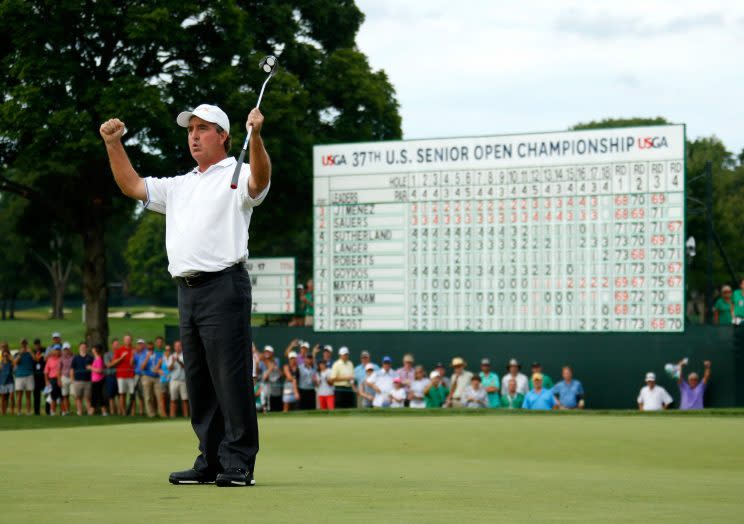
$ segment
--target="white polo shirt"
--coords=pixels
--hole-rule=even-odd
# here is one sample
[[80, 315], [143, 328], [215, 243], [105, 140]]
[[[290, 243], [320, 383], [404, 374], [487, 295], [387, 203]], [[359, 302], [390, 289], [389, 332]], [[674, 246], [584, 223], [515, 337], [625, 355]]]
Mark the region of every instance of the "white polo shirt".
[[664, 406], [672, 403], [673, 399], [664, 388], [658, 385], [657, 385], [652, 389], [645, 385], [641, 390], [637, 400], [638, 402], [643, 404], [643, 411], [655, 411], [662, 410]]
[[270, 183], [255, 200], [248, 195], [249, 164], [242, 165], [237, 190], [229, 188], [236, 161], [235, 157], [229, 157], [209, 167], [203, 174], [196, 167], [190, 172], [176, 177], [162, 178], [148, 177], [144, 179], [147, 191], [146, 208], [166, 215], [166, 247], [169, 264], [168, 270], [173, 277], [180, 277], [197, 272], [214, 272], [227, 268], [248, 257], [249, 227], [253, 208], [261, 203], [268, 193]]

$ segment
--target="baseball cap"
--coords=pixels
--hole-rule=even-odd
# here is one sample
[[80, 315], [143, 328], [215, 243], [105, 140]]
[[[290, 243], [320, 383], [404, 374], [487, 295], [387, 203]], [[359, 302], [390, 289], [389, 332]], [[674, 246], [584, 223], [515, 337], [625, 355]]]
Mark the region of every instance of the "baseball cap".
[[264, 345], [264, 351], [268, 351], [269, 352], [274, 353], [274, 348], [271, 346], [270, 345], [266, 345], [265, 347]]
[[138, 344], [142, 343], [146, 343], [146, 341], [144, 339], [140, 338], [138, 338], [136, 342]]
[[365, 371], [369, 371], [370, 370], [374, 371], [375, 367], [372, 363], [370, 363], [365, 366]]
[[648, 372], [646, 375], [645, 380], [646, 382], [651, 381], [656, 381], [656, 378], [655, 373], [651, 372]]
[[483, 358], [480, 363], [483, 367], [485, 365], [490, 366], [490, 359], [486, 358]]
[[429, 378], [432, 379], [439, 377], [441, 377], [440, 376], [439, 372], [435, 370], [436, 371], [432, 371], [429, 375]]
[[360, 358], [368, 358], [370, 357], [370, 353], [369, 352], [365, 350], [366, 351], [362, 351], [360, 355]]
[[176, 122], [182, 127], [188, 128], [189, 122], [192, 116], [196, 116], [208, 122], [215, 123], [224, 129], [229, 135], [230, 131], [229, 119], [224, 111], [215, 105], [201, 104], [191, 111], [182, 111], [177, 117]]
[[513, 366], [517, 366], [517, 367], [521, 368], [521, 366], [517, 360], [513, 358], [511, 359], [510, 359], [507, 365], [507, 369]]
[[392, 361], [391, 357], [387, 356], [384, 356], [382, 360], [382, 363], [392, 363]]
[[408, 354], [404, 356], [403, 361], [404, 362], [414, 362], [414, 359], [412, 355]]
[[393, 379], [393, 383], [395, 383], [400, 384], [402, 381], [400, 377], [396, 377]]
[[62, 345], [62, 349], [70, 349], [71, 347], [70, 343], [68, 342], [64, 342]]
[[338, 353], [340, 356], [349, 354], [349, 349], [346, 347], [344, 346], [339, 349], [339, 353]]
[[333, 351], [333, 347], [331, 345], [325, 344], [323, 348], [324, 351], [328, 351], [332, 353]]
[[310, 346], [309, 342], [305, 341], [301, 341], [300, 346], [300, 347], [309, 348]]
[[62, 349], [62, 345], [61, 345], [57, 343], [52, 345], [52, 349], [58, 350]]
[[290, 353], [289, 351], [288, 358], [290, 359], [294, 358], [296, 359], [298, 355], [296, 352], [292, 351]]
[[53, 332], [52, 334], [52, 338], [61, 338], [61, 334], [58, 332]]
[[532, 376], [532, 380], [543, 380], [543, 374], [541, 373], [534, 373]]

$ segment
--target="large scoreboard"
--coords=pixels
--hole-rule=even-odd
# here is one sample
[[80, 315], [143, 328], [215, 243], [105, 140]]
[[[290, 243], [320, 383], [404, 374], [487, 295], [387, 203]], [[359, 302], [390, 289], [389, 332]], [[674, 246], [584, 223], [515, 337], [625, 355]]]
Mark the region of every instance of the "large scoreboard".
[[319, 331], [353, 330], [583, 332], [681, 332], [684, 328], [685, 126], [670, 125], [518, 135], [324, 145], [314, 147], [314, 327]]
[[295, 259], [291, 257], [279, 258], [255, 258], [249, 257], [245, 264], [252, 282], [252, 312], [270, 314], [295, 314], [296, 275]]

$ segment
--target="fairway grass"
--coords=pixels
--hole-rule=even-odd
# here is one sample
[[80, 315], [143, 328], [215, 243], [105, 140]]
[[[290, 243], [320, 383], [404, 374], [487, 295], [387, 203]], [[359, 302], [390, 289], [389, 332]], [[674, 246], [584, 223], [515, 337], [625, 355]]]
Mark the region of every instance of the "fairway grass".
[[520, 522], [573, 521], [596, 522], [741, 522], [744, 515], [744, 416], [653, 417], [604, 415], [576, 416], [531, 415], [437, 416], [408, 415], [384, 416], [309, 416], [295, 413], [289, 416], [273, 415], [260, 419], [262, 449], [258, 456], [255, 488], [224, 489], [213, 486], [172, 486], [167, 483], [168, 472], [190, 466], [197, 444], [189, 424], [184, 420], [149, 423], [0, 431], [4, 451], [0, 476], [3, 490], [0, 521], [5, 522], [299, 522]]

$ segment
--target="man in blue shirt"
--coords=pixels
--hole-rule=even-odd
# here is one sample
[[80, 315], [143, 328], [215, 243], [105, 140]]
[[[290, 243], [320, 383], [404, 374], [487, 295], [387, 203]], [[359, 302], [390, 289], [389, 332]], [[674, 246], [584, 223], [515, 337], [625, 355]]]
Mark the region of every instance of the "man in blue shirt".
[[17, 409], [16, 411], [19, 415], [21, 411], [23, 393], [25, 392], [25, 400], [26, 414], [31, 416], [31, 392], [35, 389], [34, 369], [35, 361], [28, 347], [28, 342], [25, 338], [20, 341], [21, 347], [13, 360], [14, 365], [16, 404]]
[[573, 379], [573, 369], [569, 366], [562, 367], [562, 378], [564, 379], [553, 387], [553, 394], [555, 398], [558, 409], [584, 409], [584, 391], [581, 382]]
[[483, 358], [481, 361], [481, 371], [479, 375], [481, 379], [482, 385], [488, 396], [488, 408], [501, 408], [500, 385], [500, 380], [497, 374], [492, 372], [489, 358]]
[[139, 338], [136, 342], [133, 357], [133, 364], [135, 376], [135, 380], [134, 393], [131, 397], [130, 401], [131, 407], [131, 414], [135, 415], [135, 410], [138, 415], [143, 415], [144, 397], [143, 381], [142, 380], [144, 374], [145, 360], [147, 356], [146, 340]]
[[533, 389], [526, 394], [522, 409], [539, 410], [550, 410], [555, 409], [556, 406], [552, 391], [543, 388], [543, 375], [540, 373], [536, 373], [532, 375]]
[[[162, 363], [162, 350], [156, 351], [153, 342], [147, 344], [147, 348], [141, 352], [145, 354], [141, 361], [141, 382], [143, 391], [145, 408], [147, 416], [151, 418], [156, 416], [156, 408], [162, 407], [160, 399], [162, 392], [160, 381], [160, 371]], [[159, 415], [164, 416], [162, 408]], [[159, 339], [160, 344], [162, 347], [162, 339]], [[135, 358], [135, 363], [137, 362], [137, 358]]]

